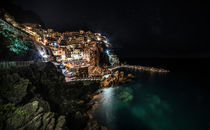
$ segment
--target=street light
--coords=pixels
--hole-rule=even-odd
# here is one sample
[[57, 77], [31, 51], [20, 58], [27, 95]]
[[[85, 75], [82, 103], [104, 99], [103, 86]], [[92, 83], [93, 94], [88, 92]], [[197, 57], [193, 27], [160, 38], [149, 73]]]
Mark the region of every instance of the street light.
[[57, 46], [58, 45], [57, 42], [54, 42], [54, 46]]
[[101, 39], [98, 35], [97, 37], [97, 40], [100, 41], [101, 41]]
[[88, 37], [87, 42], [89, 43], [91, 41]]
[[106, 50], [106, 53], [109, 54], [110, 50]]
[[108, 41], [106, 40], [102, 41], [105, 43], [108, 43]]
[[43, 51], [39, 51], [42, 57], [44, 54], [44, 52]]

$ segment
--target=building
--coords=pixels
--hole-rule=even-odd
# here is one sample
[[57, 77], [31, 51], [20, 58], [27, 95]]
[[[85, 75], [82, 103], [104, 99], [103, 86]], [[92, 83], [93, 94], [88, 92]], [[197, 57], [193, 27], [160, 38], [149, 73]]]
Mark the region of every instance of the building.
[[71, 56], [72, 58], [77, 60], [82, 59], [84, 58], [84, 54], [82, 50], [83, 49], [79, 49], [77, 48], [73, 50], [71, 54]]
[[66, 55], [64, 54], [66, 54], [64, 49], [62, 48], [54, 48], [52, 49], [51, 47], [53, 55], [55, 56], [57, 61], [66, 60]]

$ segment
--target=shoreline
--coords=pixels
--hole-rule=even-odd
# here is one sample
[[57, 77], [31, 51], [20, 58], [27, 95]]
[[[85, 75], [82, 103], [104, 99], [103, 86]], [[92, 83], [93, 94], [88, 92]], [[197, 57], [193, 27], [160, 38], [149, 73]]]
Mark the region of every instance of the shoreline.
[[89, 119], [87, 122], [87, 126], [86, 126], [85, 130], [94, 129], [108, 130], [108, 128], [106, 126], [102, 125], [99, 123], [98, 124], [98, 120], [94, 117], [94, 113], [98, 107], [100, 101], [99, 100], [100, 96], [101, 98], [101, 94], [103, 90], [102, 89], [104, 88], [99, 88], [98, 91], [95, 92], [92, 96], [90, 102], [89, 100], [89, 105], [90, 103], [91, 107], [87, 112]]
[[[119, 72], [119, 68], [114, 69], [115, 72], [118, 72], [117, 75], [118, 76], [123, 72], [123, 78], [125, 78], [124, 80], [120, 80], [119, 81], [120, 77], [117, 78], [117, 81], [114, 81], [113, 84], [109, 85], [105, 87], [100, 86], [96, 92], [95, 91], [91, 97], [91, 99], [88, 104], [92, 105], [91, 106], [91, 107], [87, 112], [89, 119], [89, 121], [87, 123], [87, 128], [90, 129], [95, 129], [99, 128], [103, 130], [107, 130], [109, 129], [105, 126], [100, 124], [97, 119], [93, 116], [94, 113], [98, 107], [100, 101], [98, 100], [101, 98], [101, 94], [104, 88], [110, 88], [114, 86], [114, 85], [127, 83], [128, 82], [133, 82], [131, 81], [135, 80], [133, 75], [129, 73], [128, 75], [124, 75], [124, 71], [121, 71]], [[171, 71], [165, 69], [159, 68], [150, 67], [140, 66], [132, 66], [131, 68], [129, 67], [123, 67], [121, 68], [132, 69], [139, 71], [145, 71], [161, 73], [167, 73]], [[107, 79], [110, 77], [108, 76], [106, 79]], [[135, 67], [139, 67], [140, 68], [135, 68]], [[110, 78], [112, 76], [111, 74]], [[99, 81], [102, 82], [102, 81], [103, 80]], [[114, 71], [113, 74], [114, 76]], [[128, 78], [129, 77], [131, 78]]]

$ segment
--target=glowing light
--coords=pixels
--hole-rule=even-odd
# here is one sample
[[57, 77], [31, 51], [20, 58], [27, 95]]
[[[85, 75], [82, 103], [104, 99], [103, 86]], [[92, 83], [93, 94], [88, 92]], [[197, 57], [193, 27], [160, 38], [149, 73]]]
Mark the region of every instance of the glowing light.
[[101, 38], [99, 37], [96, 38], [98, 39], [96, 40], [101, 41]]
[[42, 43], [43, 45], [47, 45], [45, 44], [49, 41], [48, 40], [44, 38], [43, 42]]
[[59, 45], [55, 42], [54, 41], [54, 46], [55, 46]]
[[44, 43], [46, 44], [48, 42], [47, 39], [44, 39]]
[[64, 56], [66, 55], [63, 55], [61, 57], [63, 61], [66, 57]]
[[105, 44], [107, 48], [111, 46], [110, 43], [107, 43]]
[[89, 43], [91, 41], [88, 37], [87, 42]]
[[106, 40], [102, 41], [105, 43], [108, 43], [108, 41]]
[[40, 41], [39, 38], [34, 39], [38, 42]]
[[44, 52], [43, 51], [39, 51], [39, 52], [41, 55], [42, 57], [44, 54]]
[[73, 59], [82, 59], [84, 57], [82, 55], [78, 54], [73, 54], [71, 55]]
[[102, 35], [99, 33], [95, 33], [95, 35], [100, 36]]
[[43, 57], [45, 58], [49, 57], [47, 55], [43, 54]]
[[[62, 69], [65, 67], [63, 65], [59, 65], [59, 68]], [[66, 71], [66, 70], [65, 69], [65, 71]]]
[[32, 30], [32, 27], [27, 26], [26, 28], [29, 30]]
[[107, 78], [111, 75], [109, 74], [107, 74], [102, 77], [103, 78]]

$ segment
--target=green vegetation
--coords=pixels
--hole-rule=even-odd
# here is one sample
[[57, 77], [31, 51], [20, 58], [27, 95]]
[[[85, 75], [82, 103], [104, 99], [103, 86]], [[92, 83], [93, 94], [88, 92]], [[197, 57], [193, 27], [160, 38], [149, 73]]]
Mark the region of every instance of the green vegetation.
[[17, 39], [12, 39], [11, 41], [12, 43], [9, 47], [11, 51], [17, 54], [23, 53], [27, 53], [25, 52], [29, 49], [28, 44], [30, 43]]
[[24, 116], [28, 114], [25, 110], [21, 110], [20, 108], [16, 108], [16, 111], [15, 109], [14, 114], [18, 114], [19, 115]]
[[13, 114], [16, 110], [15, 104], [11, 103], [5, 103], [7, 104], [0, 103], [0, 129], [2, 130], [3, 128], [3, 124], [5, 120], [6, 122], [6, 118], [7, 119], [13, 115]]
[[37, 51], [34, 45], [30, 43], [32, 42], [30, 41], [24, 41], [22, 37], [13, 37], [13, 35], [11, 34], [8, 33], [10, 32], [2, 31], [0, 29], [0, 60], [3, 61], [10, 61], [29, 60], [40, 59], [40, 56], [39, 56]]
[[11, 50], [9, 51], [11, 51], [17, 54], [26, 53], [27, 50], [29, 50], [30, 43], [17, 38], [18, 37], [14, 37], [3, 31], [0, 31], [1, 34], [10, 41], [10, 44], [6, 46]]

